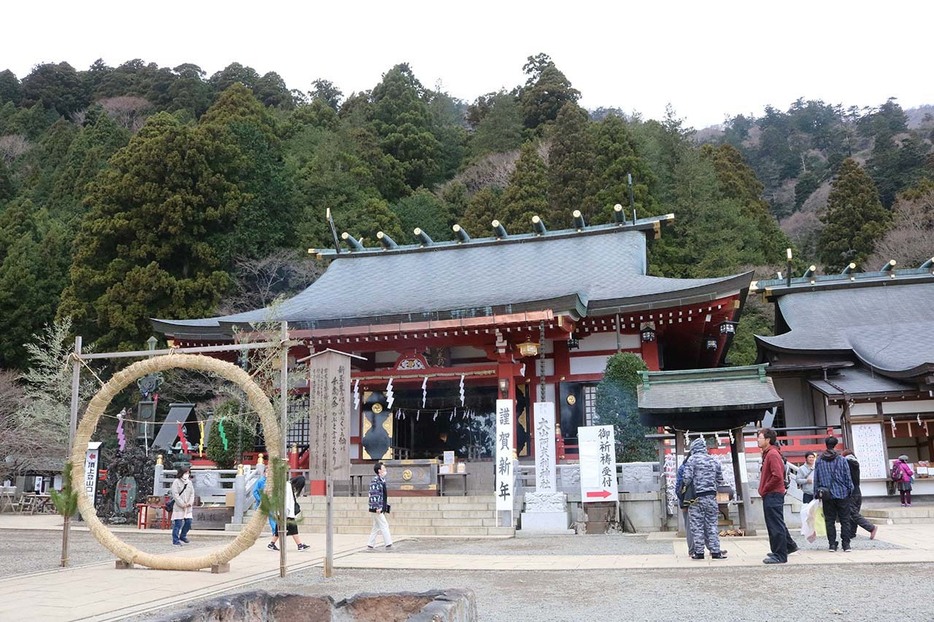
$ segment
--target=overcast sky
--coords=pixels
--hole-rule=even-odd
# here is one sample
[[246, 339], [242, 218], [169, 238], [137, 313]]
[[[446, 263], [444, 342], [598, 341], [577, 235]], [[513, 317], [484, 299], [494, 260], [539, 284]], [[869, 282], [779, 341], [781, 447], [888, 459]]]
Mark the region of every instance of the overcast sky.
[[930, 29], [934, 21], [934, 4], [927, 2], [893, 2], [865, 5], [827, 0], [669, 2], [587, 2], [446, 1], [260, 2], [198, 0], [149, 2], [94, 0], [85, 4], [52, 0], [44, 2], [4, 2], [0, 44], [0, 70], [9, 68], [22, 80], [36, 64], [64, 61], [83, 71], [99, 58], [112, 67], [136, 58], [168, 68], [192, 62], [211, 74], [236, 61], [260, 73], [278, 72], [290, 88], [308, 92], [314, 79], [329, 79], [346, 94], [372, 88], [393, 65], [407, 61], [425, 87], [440, 87], [453, 96], [471, 103], [477, 96], [524, 83], [522, 67], [529, 55], [546, 52], [582, 94], [580, 104], [587, 108], [614, 107], [660, 120], [669, 102], [685, 124], [699, 129], [740, 113], [761, 116], [765, 104], [784, 111], [799, 97], [848, 106], [877, 106], [894, 96], [904, 109], [934, 103], [934, 85], [930, 78]]

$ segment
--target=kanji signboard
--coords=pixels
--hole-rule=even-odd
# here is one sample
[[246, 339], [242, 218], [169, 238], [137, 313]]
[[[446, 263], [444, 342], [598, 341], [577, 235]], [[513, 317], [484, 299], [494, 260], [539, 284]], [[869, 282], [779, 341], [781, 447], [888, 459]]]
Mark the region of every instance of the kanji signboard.
[[613, 426], [605, 426], [595, 426], [579, 427], [578, 432], [580, 459], [580, 471], [581, 495], [583, 503], [594, 502], [617, 501], [618, 493], [616, 475], [615, 440]]
[[513, 511], [513, 487], [514, 483], [513, 466], [513, 401], [498, 399], [496, 403], [496, 447], [495, 451], [496, 469], [496, 509]]

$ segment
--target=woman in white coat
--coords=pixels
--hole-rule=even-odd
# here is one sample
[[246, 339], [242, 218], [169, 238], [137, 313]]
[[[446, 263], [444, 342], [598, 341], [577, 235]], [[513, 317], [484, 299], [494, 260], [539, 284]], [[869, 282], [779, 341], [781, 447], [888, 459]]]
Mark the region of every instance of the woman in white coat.
[[191, 479], [189, 467], [178, 467], [176, 477], [170, 488], [170, 495], [174, 503], [171, 518], [173, 526], [172, 531], [173, 545], [178, 546], [189, 543], [187, 535], [191, 527], [195, 495], [194, 484]]

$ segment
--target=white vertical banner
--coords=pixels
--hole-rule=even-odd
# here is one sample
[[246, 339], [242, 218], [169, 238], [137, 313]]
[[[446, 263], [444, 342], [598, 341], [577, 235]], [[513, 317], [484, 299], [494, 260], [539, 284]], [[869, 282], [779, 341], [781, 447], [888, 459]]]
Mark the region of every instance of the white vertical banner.
[[513, 401], [508, 399], [497, 399], [496, 404], [496, 449], [495, 453], [496, 465], [496, 511], [505, 510], [512, 511], [514, 507], [513, 502], [514, 497], [513, 450], [514, 445], [513, 440]]
[[582, 502], [596, 502], [615, 501], [619, 498], [616, 477], [615, 438], [613, 427], [609, 425], [603, 426], [578, 427], [581, 493]]
[[85, 488], [90, 502], [93, 508], [95, 502], [96, 488], [98, 479], [101, 442], [89, 442], [86, 453], [85, 474]]
[[536, 491], [541, 492], [556, 492], [556, 451], [555, 428], [555, 406], [553, 402], [534, 402], [534, 434], [536, 458]]

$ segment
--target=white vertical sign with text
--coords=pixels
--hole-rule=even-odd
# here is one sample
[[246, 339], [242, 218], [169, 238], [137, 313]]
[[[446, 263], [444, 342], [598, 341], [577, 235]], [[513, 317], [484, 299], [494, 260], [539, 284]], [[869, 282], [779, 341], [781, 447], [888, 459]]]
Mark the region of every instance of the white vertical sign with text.
[[513, 468], [513, 400], [497, 399], [496, 404], [496, 449], [495, 453], [496, 467], [496, 510], [514, 510], [513, 501], [514, 497], [513, 490], [514, 481]]
[[84, 484], [87, 495], [92, 506], [94, 506], [99, 469], [100, 451], [101, 442], [89, 442], [86, 453], [85, 474], [85, 479]]
[[553, 402], [534, 402], [534, 436], [536, 456], [536, 491], [541, 492], [556, 492], [556, 451], [555, 428], [555, 406]]
[[613, 428], [610, 424], [603, 426], [587, 426], [578, 428], [581, 493], [582, 502], [601, 502], [618, 500], [618, 491], [616, 474], [615, 437]]

